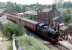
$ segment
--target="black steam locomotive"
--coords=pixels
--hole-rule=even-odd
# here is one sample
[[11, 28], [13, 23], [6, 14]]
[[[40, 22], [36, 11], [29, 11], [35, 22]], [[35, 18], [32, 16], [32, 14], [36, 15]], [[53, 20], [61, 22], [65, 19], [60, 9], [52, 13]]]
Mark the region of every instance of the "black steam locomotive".
[[54, 43], [58, 42], [59, 33], [47, 25], [43, 23], [41, 23], [34, 21], [24, 18], [18, 16], [7, 14], [8, 17], [7, 18], [12, 21], [16, 23], [20, 23], [21, 24], [25, 26], [23, 27], [25, 27], [34, 32], [35, 32], [42, 37], [45, 38], [52, 43]]

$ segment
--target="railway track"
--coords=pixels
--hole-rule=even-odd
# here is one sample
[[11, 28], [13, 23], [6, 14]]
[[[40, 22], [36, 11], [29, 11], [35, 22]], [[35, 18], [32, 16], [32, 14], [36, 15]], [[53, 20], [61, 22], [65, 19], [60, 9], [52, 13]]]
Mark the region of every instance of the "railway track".
[[72, 49], [69, 48], [65, 46], [61, 43], [60, 42], [55, 45], [50, 44], [52, 43], [46, 42], [42, 42], [47, 46], [49, 46], [47, 47], [51, 50], [72, 50]]
[[60, 49], [48, 42], [44, 42], [45, 45], [48, 46], [49, 49], [52, 50], [60, 50]]
[[[62, 48], [62, 50], [72, 50], [72, 44], [70, 42], [65, 40], [65, 41], [59, 41], [59, 43], [57, 45], [59, 45], [57, 46], [58, 48]], [[58, 46], [60, 46], [60, 47], [58, 47]], [[61, 46], [63, 46], [61, 47]]]
[[56, 47], [60, 50], [71, 50], [59, 43], [56, 45], [54, 46]]
[[60, 42], [59, 42], [55, 45], [54, 45], [47, 41], [45, 41], [39, 37], [29, 32], [31, 35], [29, 36], [32, 36], [38, 39], [43, 42], [46, 46], [49, 46], [47, 47], [51, 50], [72, 50], [72, 49], [70, 49], [66, 47]]

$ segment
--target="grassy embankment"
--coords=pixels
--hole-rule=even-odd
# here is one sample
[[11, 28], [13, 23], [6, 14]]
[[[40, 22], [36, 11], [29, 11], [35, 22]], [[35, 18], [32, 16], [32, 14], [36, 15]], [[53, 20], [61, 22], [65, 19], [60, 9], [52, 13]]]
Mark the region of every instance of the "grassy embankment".
[[[26, 31], [24, 30], [23, 34], [24, 34], [23, 36], [18, 36], [19, 44], [20, 47], [24, 48], [25, 50], [49, 50], [49, 48], [46, 46], [39, 40], [37, 38], [31, 36], [29, 36], [26, 34]], [[4, 27], [7, 29], [7, 28], [10, 28], [10, 29], [6, 30], [6, 33], [8, 30], [9, 32], [13, 32], [17, 34], [19, 33], [23, 33], [19, 31], [20, 28], [19, 27], [15, 27], [16, 25], [13, 24], [13, 25], [11, 25], [11, 23], [9, 23], [9, 26]], [[10, 45], [11, 43], [6, 43], [6, 44], [9, 44], [8, 46], [8, 50], [12, 50], [12, 45]], [[17, 28], [17, 29], [13, 30], [14, 28]], [[9, 31], [11, 29], [11, 31]], [[12, 26], [14, 26], [12, 27]], [[15, 30], [16, 30], [16, 31]], [[11, 42], [11, 41], [10, 42]]]
[[20, 37], [18, 37], [20, 47], [24, 48], [26, 50], [49, 50], [49, 48], [42, 43], [43, 42], [38, 39], [34, 37], [30, 36], [29, 36], [25, 34], [26, 35], [24, 35]]

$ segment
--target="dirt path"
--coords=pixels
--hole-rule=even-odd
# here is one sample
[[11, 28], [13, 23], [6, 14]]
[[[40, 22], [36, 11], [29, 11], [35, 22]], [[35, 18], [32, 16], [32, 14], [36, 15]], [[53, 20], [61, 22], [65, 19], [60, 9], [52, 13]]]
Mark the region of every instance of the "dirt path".
[[4, 50], [3, 47], [4, 49], [3, 45], [3, 42], [0, 41], [0, 50]]
[[12, 45], [11, 42], [12, 41], [7, 41], [7, 38], [0, 37], [0, 50], [8, 50], [8, 47]]
[[7, 50], [7, 47], [6, 47], [4, 42], [2, 41], [0, 41], [0, 50]]
[[8, 47], [11, 46], [11, 42], [9, 41], [0, 41], [0, 50], [8, 50]]

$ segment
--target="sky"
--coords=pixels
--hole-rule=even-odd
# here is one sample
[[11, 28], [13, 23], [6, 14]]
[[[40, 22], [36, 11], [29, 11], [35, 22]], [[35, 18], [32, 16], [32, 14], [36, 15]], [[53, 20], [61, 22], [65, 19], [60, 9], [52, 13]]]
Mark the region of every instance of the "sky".
[[[37, 3], [44, 4], [49, 4], [47, 5], [52, 4], [56, 1], [54, 0], [0, 0], [2, 2], [9, 2], [7, 1], [15, 2], [19, 4], [33, 4]], [[72, 1], [72, 0], [64, 0], [67, 1]]]

